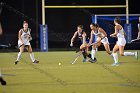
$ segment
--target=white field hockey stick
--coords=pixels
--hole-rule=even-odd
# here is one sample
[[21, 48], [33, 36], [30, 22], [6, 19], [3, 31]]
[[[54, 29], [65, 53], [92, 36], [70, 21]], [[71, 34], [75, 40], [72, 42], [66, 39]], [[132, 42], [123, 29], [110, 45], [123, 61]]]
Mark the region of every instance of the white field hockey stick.
[[84, 52], [82, 51], [81, 51], [74, 60], [71, 64], [74, 64], [82, 54]]
[[[32, 39], [33, 38], [29, 35], [28, 39], [26, 40], [25, 45], [28, 41], [28, 40], [31, 41]], [[17, 49], [18, 47], [18, 49], [23, 45], [25, 44], [21, 44], [22, 45], [18, 45]]]
[[140, 40], [140, 38], [135, 39], [131, 40], [131, 42], [133, 42], [139, 40]]
[[[82, 54], [83, 52], [84, 51], [80, 51], [80, 52], [71, 64], [74, 64]], [[95, 44], [96, 43], [93, 43], [87, 46], [88, 47], [89, 47]]]

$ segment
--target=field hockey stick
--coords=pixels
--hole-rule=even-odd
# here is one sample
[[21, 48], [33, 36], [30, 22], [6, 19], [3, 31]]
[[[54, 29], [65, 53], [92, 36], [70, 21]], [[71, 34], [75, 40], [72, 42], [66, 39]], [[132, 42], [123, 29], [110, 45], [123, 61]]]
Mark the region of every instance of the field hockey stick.
[[131, 40], [131, 42], [137, 41], [140, 40], [140, 38], [135, 39]]
[[90, 44], [89, 43], [88, 47], [92, 46], [97, 42]]
[[[83, 52], [84, 51], [80, 51], [80, 52], [71, 64], [74, 64], [82, 54]], [[91, 43], [93, 44], [88, 45], [86, 48], [91, 46], [95, 44], [96, 43]]]
[[82, 54], [84, 52], [82, 51], [81, 51], [74, 60], [71, 64], [74, 64]]
[[[29, 36], [25, 43], [26, 45], [27, 42], [32, 40], [32, 38], [33, 37]], [[20, 45], [17, 45], [17, 49], [19, 49], [23, 44], [24, 46], [24, 43]]]

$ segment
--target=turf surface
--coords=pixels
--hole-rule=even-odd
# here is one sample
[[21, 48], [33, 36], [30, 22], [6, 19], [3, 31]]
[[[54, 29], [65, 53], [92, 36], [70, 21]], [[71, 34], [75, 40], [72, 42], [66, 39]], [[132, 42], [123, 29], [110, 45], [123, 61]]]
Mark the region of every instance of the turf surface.
[[[21, 92], [28, 93], [140, 93], [140, 59], [138, 60], [137, 60], [133, 57], [119, 57], [120, 65], [121, 66], [116, 67], [112, 67], [111, 64], [113, 63], [113, 59], [104, 51], [98, 51], [96, 55], [97, 61], [98, 59], [97, 63], [82, 62], [82, 56], [77, 60], [75, 64], [72, 65], [71, 63], [78, 54], [72, 51], [70, 52], [66, 52], [61, 51], [63, 52], [35, 52], [35, 57], [41, 62], [38, 64], [32, 64], [28, 54], [27, 52], [23, 53], [22, 58], [19, 64], [15, 65], [14, 66], [14, 62], [16, 59], [17, 53], [0, 53], [0, 65], [1, 71], [5, 80], [7, 81], [7, 85], [5, 86], [0, 85], [0, 93], [23, 93]], [[58, 64], [61, 63], [61, 65]]]

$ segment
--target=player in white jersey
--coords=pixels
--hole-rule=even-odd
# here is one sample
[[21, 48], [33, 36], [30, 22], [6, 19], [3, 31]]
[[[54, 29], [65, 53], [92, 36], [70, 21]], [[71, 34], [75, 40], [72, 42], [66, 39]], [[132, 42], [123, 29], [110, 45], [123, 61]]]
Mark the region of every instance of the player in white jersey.
[[24, 21], [23, 24], [23, 28], [21, 29], [20, 30], [18, 34], [18, 46], [20, 50], [20, 52], [18, 54], [17, 59], [15, 63], [16, 64], [20, 61], [22, 53], [24, 52], [24, 48], [26, 48], [30, 54], [30, 57], [33, 63], [39, 63], [39, 61], [38, 61], [34, 58], [34, 54], [32, 52], [32, 48], [30, 44], [30, 40], [32, 39], [30, 34], [31, 30], [32, 29], [28, 28], [28, 22]]
[[123, 56], [134, 56], [137, 60], [138, 58], [138, 52], [137, 51], [135, 52], [124, 52], [124, 48], [126, 43], [125, 37], [125, 33], [122, 26], [120, 25], [121, 21], [119, 17], [116, 17], [114, 20], [115, 28], [115, 32], [109, 36], [112, 37], [117, 37], [118, 40], [117, 40], [116, 44], [113, 49], [113, 53], [112, 53], [114, 61], [114, 65], [113, 63], [112, 66], [118, 66], [119, 64], [118, 60], [118, 56], [117, 51], [119, 50], [120, 55]]
[[140, 39], [140, 16], [139, 18], [138, 29], [138, 34], [137, 39]]
[[91, 32], [91, 33], [89, 45], [92, 44], [93, 40], [93, 38], [94, 34], [97, 38], [96, 42], [93, 44], [91, 54], [92, 52], [91, 56], [92, 54], [92, 59], [96, 58], [95, 57], [96, 49], [97, 48], [101, 45], [102, 42], [103, 44], [105, 49], [108, 54], [110, 55], [111, 53], [108, 40], [106, 32], [100, 27], [98, 26], [100, 25], [92, 23], [90, 24]]

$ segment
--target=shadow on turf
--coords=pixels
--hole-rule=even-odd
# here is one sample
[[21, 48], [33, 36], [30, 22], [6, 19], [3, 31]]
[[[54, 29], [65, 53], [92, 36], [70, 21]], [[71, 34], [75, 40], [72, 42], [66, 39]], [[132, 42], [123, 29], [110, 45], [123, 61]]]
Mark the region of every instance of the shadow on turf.
[[[41, 73], [45, 75], [53, 80], [58, 83], [62, 85], [62, 86], [66, 86], [67, 84], [67, 82], [59, 78], [52, 74], [47, 71], [45, 71], [39, 68], [33, 64], [29, 64], [24, 58], [22, 58], [23, 62], [31, 67], [40, 73]], [[14, 57], [16, 60], [17, 56], [18, 55], [14, 55], [11, 53], [9, 53], [9, 55]]]
[[106, 70], [110, 72], [110, 73], [115, 75], [120, 78], [124, 80], [132, 87], [137, 87], [138, 85], [138, 83], [134, 81], [123, 75], [117, 72], [110, 68], [108, 68], [110, 67], [102, 63], [97, 63], [99, 62], [95, 63], [96, 64], [102, 67]]
[[[74, 85], [78, 86], [76, 85], [81, 86], [93, 85], [97, 86], [104, 85], [117, 86], [131, 87], [139, 87], [140, 89], [140, 84], [136, 86], [132, 86], [131, 84], [120, 83], [114, 82], [88, 82], [90, 83], [84, 82], [86, 83], [69, 83], [66, 85], [71, 86], [76, 86]], [[38, 85], [43, 85], [54, 86], [58, 86], [61, 84], [55, 83], [48, 83], [44, 81], [45, 82], [30, 82], [22, 83], [8, 84], [8, 86], [21, 86], [26, 85], [24, 86]]]

